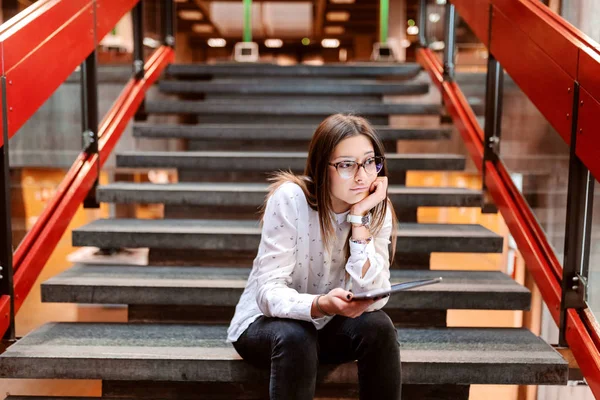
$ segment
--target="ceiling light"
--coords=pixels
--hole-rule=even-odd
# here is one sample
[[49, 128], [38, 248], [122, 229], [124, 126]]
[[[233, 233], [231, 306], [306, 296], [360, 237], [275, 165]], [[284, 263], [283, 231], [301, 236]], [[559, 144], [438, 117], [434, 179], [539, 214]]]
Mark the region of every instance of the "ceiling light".
[[336, 4], [351, 4], [355, 3], [355, 0], [330, 0], [331, 3]]
[[302, 44], [306, 46], [310, 45], [311, 42], [310, 39], [305, 37], [306, 38], [303, 38], [301, 42], [302, 42]]
[[445, 0], [436, 0], [436, 4], [440, 5], [444, 5], [448, 2]]
[[348, 21], [350, 17], [350, 13], [346, 11], [331, 11], [326, 14], [326, 19], [329, 21], [334, 21], [339, 22]]
[[192, 30], [196, 33], [210, 33], [214, 31], [214, 27], [212, 25], [206, 24], [195, 24], [192, 26]]
[[208, 46], [216, 48], [221, 48], [226, 46], [226, 40], [222, 38], [209, 38], [207, 42]]
[[184, 20], [192, 21], [196, 21], [204, 19], [203, 18], [203, 13], [198, 10], [180, 10], [178, 13], [179, 17]]
[[144, 47], [145, 46], [152, 48], [156, 48], [160, 47], [161, 43], [157, 40], [154, 39], [150, 37], [144, 37], [143, 40]]
[[340, 42], [338, 39], [334, 39], [328, 38], [327, 39], [323, 39], [321, 42], [322, 47], [327, 48], [336, 48], [340, 46]]
[[324, 29], [324, 33], [327, 34], [331, 35], [342, 34], [344, 33], [344, 27], [342, 26], [325, 26]]
[[271, 48], [281, 48], [283, 45], [283, 41], [280, 39], [266, 39], [264, 43], [266, 47]]
[[433, 13], [429, 14], [429, 21], [433, 23], [436, 23], [440, 21], [441, 19], [441, 18], [440, 14], [436, 13]]
[[419, 32], [419, 28], [416, 26], [409, 26], [407, 29], [407, 34], [412, 35], [417, 35]]
[[432, 41], [429, 46], [432, 50], [437, 51], [443, 50], [445, 47], [445, 43], [442, 41]]

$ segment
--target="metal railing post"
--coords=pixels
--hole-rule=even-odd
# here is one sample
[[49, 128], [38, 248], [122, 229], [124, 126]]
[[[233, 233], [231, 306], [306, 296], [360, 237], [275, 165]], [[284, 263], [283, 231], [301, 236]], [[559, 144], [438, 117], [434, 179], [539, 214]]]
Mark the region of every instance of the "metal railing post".
[[563, 273], [561, 284], [561, 305], [559, 327], [559, 345], [564, 347], [568, 346], [566, 339], [566, 311], [571, 308], [582, 309], [586, 307], [587, 276], [589, 259], [595, 181], [593, 176], [576, 154], [576, 145], [578, 133], [577, 125], [578, 121], [578, 109], [584, 105], [579, 99], [579, 83], [575, 82], [574, 87], [570, 152], [566, 220], [564, 250]]
[[448, 2], [445, 7], [445, 45], [444, 50], [443, 71], [444, 81], [454, 81], [455, 65], [455, 54], [456, 32], [456, 13], [455, 6]]
[[482, 213], [496, 213], [497, 209], [486, 188], [486, 162], [491, 161], [495, 163], [500, 155], [500, 145], [502, 118], [503, 86], [504, 76], [503, 69], [498, 60], [490, 52], [488, 55], [486, 89], [485, 112], [484, 135], [484, 155], [482, 165], [482, 176], [483, 196]]
[[426, 35], [427, 19], [427, 0], [419, 0], [419, 10], [417, 22], [417, 26], [419, 27], [419, 32], [418, 37], [419, 41], [419, 45], [424, 48], [428, 48], [428, 43]]
[[243, 9], [244, 13], [243, 24], [243, 42], [248, 42], [246, 43], [252, 42], [252, 0], [243, 0]]
[[[145, 73], [144, 66], [144, 45], [143, 41], [144, 37], [144, 21], [143, 23], [144, 13], [143, 0], [139, 0], [135, 7], [133, 8], [132, 13], [133, 37], [133, 75], [134, 79], [138, 80], [143, 78]], [[145, 97], [133, 118], [136, 121], [143, 121], [147, 119], [147, 115], [145, 111]]]
[[389, 0], [380, 0], [379, 37], [379, 43], [387, 43], [388, 38], [389, 16]]
[[3, 144], [0, 150], [0, 295], [8, 295], [10, 303], [9, 328], [2, 339], [14, 342], [16, 337], [15, 330], [14, 282], [13, 281], [13, 252], [12, 241], [10, 179], [8, 121], [8, 112], [6, 90], [6, 77], [2, 76], [0, 80], [2, 94], [2, 126]]
[[133, 40], [133, 74], [136, 79], [141, 79], [144, 75], [144, 53], [143, 40], [144, 36], [143, 25], [143, 0], [140, 0], [132, 10]]
[[173, 0], [164, 0], [164, 35], [163, 40], [164, 44], [171, 47], [175, 47], [175, 30], [174, 7]]
[[[96, 155], [99, 151], [98, 142], [99, 114], [98, 106], [97, 57], [96, 50], [94, 50], [81, 65], [81, 93], [82, 115], [82, 146], [85, 152]], [[83, 203], [84, 208], [99, 208], [99, 204], [96, 199], [96, 190], [100, 173], [100, 162], [98, 162], [98, 176]]]

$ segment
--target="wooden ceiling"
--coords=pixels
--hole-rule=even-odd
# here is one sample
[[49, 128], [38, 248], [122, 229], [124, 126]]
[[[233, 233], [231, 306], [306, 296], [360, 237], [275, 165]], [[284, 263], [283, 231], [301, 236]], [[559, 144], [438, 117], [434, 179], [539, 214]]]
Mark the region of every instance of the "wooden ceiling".
[[[307, 26], [305, 34], [277, 36], [277, 25], [273, 36], [265, 33], [270, 30], [254, 30], [254, 39], [261, 42], [270, 37], [275, 37], [283, 39], [284, 47], [295, 47], [300, 45], [300, 40], [304, 37], [310, 38], [313, 43], [319, 43], [322, 38], [334, 38], [339, 39], [342, 45], [351, 45], [357, 35], [371, 35], [374, 41], [378, 35], [379, 23], [379, 0], [356, 0], [352, 3], [346, 3], [353, 0], [253, 0], [253, 3], [301, 3], [312, 4], [312, 20], [308, 17], [301, 23]], [[175, 0], [177, 7], [177, 22], [178, 32], [189, 32], [192, 43], [200, 43], [211, 37], [222, 37], [233, 43], [241, 40], [241, 34], [229, 35], [219, 28], [219, 20], [211, 19], [211, 0]], [[406, 0], [406, 24], [409, 19], [417, 20], [419, 0]], [[458, 41], [475, 42], [476, 40], [467, 26], [459, 22], [458, 29]], [[222, 5], [226, 3], [235, 3], [236, 11], [238, 17], [243, 0], [214, 0]], [[182, 18], [185, 12], [199, 12], [203, 15], [201, 20], [191, 20]], [[436, 23], [435, 36], [441, 39], [442, 33], [443, 21]], [[432, 5], [430, 9], [434, 11], [442, 11], [443, 19], [443, 6]], [[270, 15], [270, 24], [276, 23], [277, 15]], [[415, 41], [416, 37], [410, 39]]]

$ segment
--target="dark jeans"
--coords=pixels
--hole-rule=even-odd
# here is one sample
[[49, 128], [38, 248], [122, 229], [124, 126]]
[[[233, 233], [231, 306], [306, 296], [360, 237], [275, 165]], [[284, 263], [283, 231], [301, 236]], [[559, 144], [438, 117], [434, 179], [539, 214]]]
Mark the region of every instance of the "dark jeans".
[[266, 317], [262, 316], [252, 323], [249, 327], [233, 345], [242, 358], [254, 365], [271, 369], [269, 391], [271, 400], [314, 399], [318, 363], [335, 364], [357, 360], [360, 399], [395, 400], [400, 399], [401, 387], [401, 369], [396, 331], [388, 315], [381, 311], [367, 312], [354, 319], [336, 315], [322, 330], [317, 330], [312, 323], [298, 320]]

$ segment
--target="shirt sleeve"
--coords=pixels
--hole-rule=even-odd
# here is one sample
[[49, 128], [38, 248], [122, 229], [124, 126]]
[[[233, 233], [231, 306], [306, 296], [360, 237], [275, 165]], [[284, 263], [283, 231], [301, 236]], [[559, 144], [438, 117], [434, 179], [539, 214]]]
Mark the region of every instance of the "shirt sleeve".
[[311, 318], [311, 308], [315, 295], [300, 293], [290, 287], [297, 259], [298, 213], [298, 206], [296, 198], [297, 191], [302, 191], [297, 185], [290, 183], [285, 183], [276, 190], [267, 201], [263, 222], [261, 241], [259, 248], [257, 279], [258, 289], [256, 299], [259, 308], [265, 316], [303, 320], [315, 323], [321, 320]]
[[[359, 244], [350, 240], [349, 244], [350, 248], [350, 255], [345, 268], [352, 279], [352, 289], [355, 294], [363, 293], [375, 289], [388, 289], [391, 287], [390, 280], [390, 259], [389, 248], [393, 225], [391, 211], [388, 206], [383, 226], [377, 235], [367, 244]], [[388, 302], [389, 296], [376, 302], [365, 311], [373, 311], [381, 308]], [[362, 271], [367, 260], [371, 263], [364, 277], [362, 277]]]

